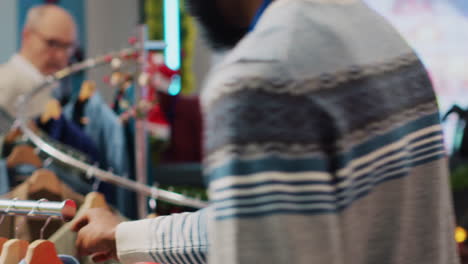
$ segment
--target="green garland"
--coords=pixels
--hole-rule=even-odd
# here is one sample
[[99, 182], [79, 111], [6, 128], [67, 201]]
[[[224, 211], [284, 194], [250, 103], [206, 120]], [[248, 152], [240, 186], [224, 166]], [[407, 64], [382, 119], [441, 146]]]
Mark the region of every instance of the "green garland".
[[[182, 83], [182, 94], [188, 94], [194, 90], [195, 80], [193, 69], [194, 48], [196, 35], [197, 31], [192, 17], [187, 13], [185, 5], [185, 0], [172, 0], [173, 1], [181, 1], [181, 12], [180, 17], [181, 17], [182, 61], [181, 71]], [[146, 0], [145, 4], [146, 22], [148, 26], [150, 39], [155, 40], [162, 40], [164, 37], [164, 27], [163, 0]]]
[[188, 94], [194, 91], [195, 83], [195, 75], [193, 71], [193, 65], [195, 50], [195, 43], [197, 31], [193, 17], [189, 15], [186, 10], [185, 5], [185, 1], [181, 0], [184, 2], [182, 5], [181, 3], [182, 9], [181, 23], [182, 31], [182, 52], [183, 56], [182, 61], [182, 70], [181, 68], [182, 76], [182, 93]]
[[463, 165], [458, 167], [452, 171], [450, 179], [451, 179], [451, 184], [453, 192], [454, 191], [461, 191], [468, 190], [468, 165]]

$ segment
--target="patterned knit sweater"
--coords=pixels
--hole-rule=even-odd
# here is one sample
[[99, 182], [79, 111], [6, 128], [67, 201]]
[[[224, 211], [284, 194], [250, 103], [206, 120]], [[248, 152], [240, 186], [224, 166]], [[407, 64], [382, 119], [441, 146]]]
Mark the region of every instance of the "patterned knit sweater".
[[123, 262], [150, 261], [162, 263], [214, 263], [373, 264], [458, 263], [453, 236], [454, 222], [448, 185], [448, 170], [436, 100], [428, 75], [418, 58], [392, 27], [360, 1], [350, 0], [276, 0], [266, 11], [255, 30], [244, 39], [213, 72], [202, 94], [203, 112], [205, 120], [205, 170], [210, 192], [210, 207], [194, 214], [175, 215], [120, 225], [117, 232], [119, 256]]

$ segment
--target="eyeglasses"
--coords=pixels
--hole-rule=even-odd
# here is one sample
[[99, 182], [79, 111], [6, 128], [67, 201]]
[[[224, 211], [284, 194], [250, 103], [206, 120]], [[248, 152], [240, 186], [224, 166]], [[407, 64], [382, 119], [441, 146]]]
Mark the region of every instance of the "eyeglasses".
[[32, 31], [44, 41], [49, 48], [55, 50], [63, 50], [67, 52], [68, 53], [73, 53], [75, 50], [77, 45], [74, 43], [65, 42], [53, 38], [49, 38], [43, 34], [36, 30]]

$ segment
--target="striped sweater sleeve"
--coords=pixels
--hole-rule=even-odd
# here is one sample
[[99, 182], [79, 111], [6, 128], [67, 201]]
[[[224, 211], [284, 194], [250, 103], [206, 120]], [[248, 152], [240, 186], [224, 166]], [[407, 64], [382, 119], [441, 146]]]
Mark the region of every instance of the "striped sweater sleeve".
[[172, 263], [177, 264], [191, 264], [206, 263], [206, 258], [208, 247], [207, 224], [206, 226], [207, 209], [203, 209], [194, 213], [190, 213], [176, 214], [168, 216], [163, 216], [152, 219], [121, 223], [118, 227], [116, 234], [118, 255], [122, 264], [131, 264], [144, 261], [153, 262], [164, 264]]

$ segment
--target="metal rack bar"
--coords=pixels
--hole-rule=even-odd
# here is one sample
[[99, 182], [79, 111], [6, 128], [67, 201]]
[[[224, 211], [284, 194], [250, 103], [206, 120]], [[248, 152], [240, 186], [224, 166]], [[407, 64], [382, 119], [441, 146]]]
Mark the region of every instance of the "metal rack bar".
[[62, 202], [50, 202], [44, 199], [36, 201], [27, 201], [14, 199], [12, 200], [0, 200], [0, 215], [17, 215], [35, 217], [52, 218], [61, 219], [65, 221], [71, 221], [75, 217], [77, 209], [76, 203], [72, 200], [66, 200]]
[[[146, 118], [137, 117], [135, 124], [135, 154], [136, 158], [135, 160], [136, 180], [138, 183], [145, 184], [147, 183], [148, 160], [147, 143], [148, 145], [146, 125], [147, 125]], [[140, 44], [141, 43], [145, 43], [141, 47], [142, 60], [140, 63], [140, 72], [144, 72], [146, 68], [148, 53], [147, 40], [148, 42], [148, 30], [146, 25], [139, 26]], [[137, 195], [138, 215], [142, 219], [147, 213], [147, 208], [146, 197], [140, 193]], [[136, 103], [146, 94], [147, 85], [141, 85], [136, 81], [135, 97]], [[165, 50], [163, 46], [161, 50]]]
[[178, 205], [196, 208], [202, 208], [207, 206], [207, 203], [199, 199], [192, 198], [173, 192], [168, 191], [126, 179], [83, 162], [72, 157], [58, 150], [50, 145], [28, 127], [28, 120], [26, 116], [26, 111], [34, 95], [46, 88], [55, 82], [77, 72], [94, 68], [98, 66], [110, 63], [112, 58], [124, 58], [140, 50], [140, 47], [125, 49], [119, 52], [113, 53], [84, 61], [66, 68], [60, 71], [53, 76], [47, 77], [45, 82], [37, 87], [31, 92], [19, 98], [17, 105], [17, 118], [20, 126], [23, 132], [36, 146], [49, 155], [57, 160], [75, 168], [79, 169], [89, 175], [97, 178], [102, 181], [111, 183], [150, 197], [160, 199]]

